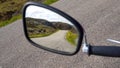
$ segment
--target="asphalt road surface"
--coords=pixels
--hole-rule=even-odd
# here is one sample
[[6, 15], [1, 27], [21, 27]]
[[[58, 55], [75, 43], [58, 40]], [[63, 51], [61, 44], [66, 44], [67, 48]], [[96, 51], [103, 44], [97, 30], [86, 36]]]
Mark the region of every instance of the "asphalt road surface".
[[[19, 20], [5, 27], [1, 28], [0, 29], [0, 67], [3, 68], [120, 68], [120, 59], [118, 58], [111, 57], [93, 56], [95, 55], [88, 56], [80, 51], [77, 55], [71, 56], [65, 56], [56, 54], [40, 49], [33, 46], [25, 39], [23, 31], [22, 22], [23, 21]], [[60, 1], [52, 5], [53, 6], [60, 9], [73, 17], [82, 24], [85, 29], [87, 33], [87, 37], [90, 44], [91, 43], [93, 45], [111, 45], [120, 46], [120, 44], [114, 43], [105, 40], [108, 39], [108, 38], [120, 41], [120, 0], [60, 0]]]
[[40, 45], [53, 49], [67, 52], [71, 53], [75, 52], [76, 48], [75, 46], [69, 43], [66, 39], [66, 33], [69, 31], [67, 30], [60, 30], [56, 32], [50, 35], [51, 36], [37, 38], [31, 38], [32, 41]]

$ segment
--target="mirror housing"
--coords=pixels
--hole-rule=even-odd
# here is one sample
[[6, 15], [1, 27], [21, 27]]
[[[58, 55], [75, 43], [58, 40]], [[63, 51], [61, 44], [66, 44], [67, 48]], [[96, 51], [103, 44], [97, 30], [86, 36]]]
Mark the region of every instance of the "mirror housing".
[[[39, 48], [41, 48], [48, 51], [64, 55], [75, 55], [80, 49], [82, 43], [84, 31], [81, 25], [74, 19], [65, 13], [57, 9], [50, 6], [38, 3], [32, 2], [27, 2], [23, 8], [23, 22], [24, 32], [27, 39], [27, 40], [35, 46]], [[66, 34], [67, 34], [69, 30], [69, 33], [71, 30], [72, 34], [74, 33], [78, 36], [74, 39], [75, 43], [75, 44], [73, 43], [75, 45], [72, 46], [72, 42], [69, 42], [69, 40], [64, 41], [66, 43], [61, 42], [64, 40], [61, 39], [66, 39]], [[65, 38], [59, 39], [59, 40], [55, 38], [52, 38], [50, 36], [56, 33], [56, 35], [58, 36], [64, 34], [62, 33], [60, 31], [66, 32], [64, 31], [68, 30], [67, 31], [66, 33], [64, 33], [65, 34]], [[45, 40], [46, 41], [40, 40], [41, 38], [41, 36], [37, 36], [37, 34], [43, 34], [45, 35], [47, 33], [51, 34], [43, 37], [42, 35], [42, 39], [47, 37], [47, 39], [49, 39], [50, 40]], [[67, 45], [73, 47], [73, 49], [72, 50], [68, 47], [63, 47], [63, 43], [64, 44], [67, 43], [71, 44], [69, 45]], [[60, 43], [62, 44], [58, 47], [54, 48], [52, 47], [55, 47], [55, 45], [56, 44], [56, 47], [58, 44], [57, 45], [56, 43], [60, 42], [59, 43]], [[49, 43], [47, 42], [52, 39], [53, 41]], [[40, 22], [38, 25], [38, 17]], [[35, 22], [37, 19], [37, 24], [35, 24]], [[39, 17], [35, 16], [37, 15], [41, 16]], [[61, 33], [59, 34], [57, 34], [59, 31]], [[52, 46], [47, 46], [49, 45], [50, 44]], [[34, 13], [31, 11], [35, 11]], [[37, 37], [37, 41], [35, 40]], [[59, 25], [59, 26], [56, 25], [60, 24]], [[55, 43], [57, 41], [55, 40], [59, 41]], [[47, 43], [49, 44], [48, 45], [46, 44]], [[42, 29], [45, 28], [44, 30]], [[73, 37], [68, 37], [71, 38]], [[54, 43], [55, 44], [51, 44], [53, 43]], [[50, 27], [52, 26], [52, 28]], [[53, 39], [56, 39], [54, 40], [53, 40]], [[40, 41], [44, 41], [42, 42]], [[48, 18], [49, 17], [51, 18]], [[33, 23], [30, 23], [31, 22]], [[51, 24], [52, 22], [52, 25]], [[53, 31], [50, 31], [51, 30]], [[38, 40], [39, 39], [39, 42]]]

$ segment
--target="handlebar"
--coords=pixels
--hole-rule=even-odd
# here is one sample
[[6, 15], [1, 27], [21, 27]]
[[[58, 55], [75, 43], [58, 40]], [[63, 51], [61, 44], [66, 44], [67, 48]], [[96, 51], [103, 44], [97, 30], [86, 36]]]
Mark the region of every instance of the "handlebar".
[[89, 49], [89, 55], [98, 55], [103, 56], [116, 57], [120, 57], [120, 47], [116, 46], [90, 46]]

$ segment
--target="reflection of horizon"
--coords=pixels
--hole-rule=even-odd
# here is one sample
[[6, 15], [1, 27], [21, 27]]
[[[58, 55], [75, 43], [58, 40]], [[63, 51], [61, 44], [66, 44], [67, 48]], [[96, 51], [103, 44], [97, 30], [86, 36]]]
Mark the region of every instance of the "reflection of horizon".
[[73, 26], [72, 22], [71, 24], [69, 23], [58, 21], [50, 21], [45, 19], [35, 18], [30, 17], [26, 17], [26, 18], [30, 18], [40, 20], [44, 20], [51, 23], [63, 23], [68, 24], [72, 26]]

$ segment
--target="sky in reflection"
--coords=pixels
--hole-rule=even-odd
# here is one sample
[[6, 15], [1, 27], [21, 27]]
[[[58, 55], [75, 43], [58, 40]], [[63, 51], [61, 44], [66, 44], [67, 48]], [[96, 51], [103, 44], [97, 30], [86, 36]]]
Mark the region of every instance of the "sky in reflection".
[[32, 5], [28, 7], [26, 11], [26, 17], [29, 17], [39, 19], [43, 19], [47, 20], [51, 22], [62, 22], [67, 23], [73, 25], [72, 23], [65, 18], [58, 14], [52, 11], [45, 8]]

